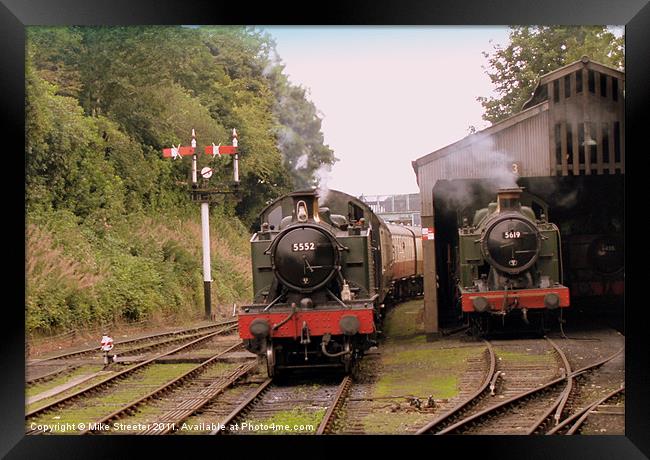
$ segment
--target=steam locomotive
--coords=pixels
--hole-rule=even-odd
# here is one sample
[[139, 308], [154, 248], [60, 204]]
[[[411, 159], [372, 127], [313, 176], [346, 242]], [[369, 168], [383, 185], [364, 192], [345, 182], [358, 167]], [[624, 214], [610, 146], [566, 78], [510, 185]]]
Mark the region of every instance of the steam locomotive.
[[477, 337], [489, 332], [496, 319], [500, 319], [503, 325], [507, 319], [517, 316], [525, 323], [531, 325], [531, 316], [535, 316], [535, 321], [542, 329], [544, 316], [551, 311], [558, 311], [569, 306], [569, 289], [562, 284], [561, 263], [561, 242], [559, 228], [547, 220], [545, 211], [536, 216], [532, 208], [521, 204], [522, 188], [500, 189], [497, 193], [497, 201], [476, 212], [471, 223], [466, 217], [458, 231], [458, 275], [457, 296], [463, 313], [468, 315], [472, 334]]
[[415, 228], [385, 223], [366, 203], [342, 192], [330, 190], [322, 197], [314, 190], [291, 193], [277, 199], [260, 213], [260, 229], [251, 238], [254, 304], [239, 307], [238, 318], [240, 335], [249, 351], [266, 357], [268, 376], [273, 377], [288, 369], [322, 367], [339, 367], [350, 373], [358, 359], [376, 342], [387, 301], [423, 294], [421, 233]]

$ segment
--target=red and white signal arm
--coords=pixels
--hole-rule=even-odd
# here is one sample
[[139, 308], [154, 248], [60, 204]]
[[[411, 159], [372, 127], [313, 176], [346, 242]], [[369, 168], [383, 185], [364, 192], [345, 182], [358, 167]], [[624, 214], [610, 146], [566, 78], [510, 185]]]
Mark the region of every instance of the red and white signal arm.
[[422, 233], [422, 240], [433, 240], [435, 239], [435, 235], [434, 228], [432, 227], [422, 227], [421, 231]]
[[114, 346], [113, 339], [109, 336], [104, 335], [101, 340], [101, 350], [107, 352], [112, 350]]
[[173, 159], [185, 156], [193, 155], [195, 152], [195, 148], [188, 146], [177, 146], [179, 147], [166, 148], [162, 149], [163, 157], [168, 158], [173, 158]]
[[216, 156], [215, 155], [233, 154], [237, 154], [237, 146], [231, 146], [225, 145], [227, 146], [216, 145], [212, 144], [211, 146], [205, 146], [205, 154]]

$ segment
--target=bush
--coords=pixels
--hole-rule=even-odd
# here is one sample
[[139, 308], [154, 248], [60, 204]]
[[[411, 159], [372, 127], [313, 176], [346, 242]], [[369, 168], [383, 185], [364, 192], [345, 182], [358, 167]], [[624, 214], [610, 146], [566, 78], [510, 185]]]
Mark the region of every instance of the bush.
[[[100, 223], [90, 218], [83, 220], [66, 210], [53, 211], [42, 208], [28, 214], [27, 249], [27, 329], [29, 333], [52, 334], [71, 329], [173, 317], [180, 320], [197, 317], [203, 313], [203, 293], [200, 228], [198, 213], [188, 217], [185, 213], [150, 216], [142, 212], [131, 215], [111, 224]], [[248, 234], [237, 219], [217, 213], [211, 218], [213, 296], [213, 303], [227, 305], [250, 298], [252, 287], [249, 257]]]

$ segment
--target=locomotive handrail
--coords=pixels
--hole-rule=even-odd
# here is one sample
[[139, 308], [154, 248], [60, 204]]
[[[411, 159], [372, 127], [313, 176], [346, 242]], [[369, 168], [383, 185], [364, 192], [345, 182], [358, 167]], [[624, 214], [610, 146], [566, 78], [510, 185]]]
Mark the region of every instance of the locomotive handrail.
[[326, 288], [327, 293], [331, 296], [341, 305], [346, 308], [352, 308], [352, 306], [351, 305], [347, 305], [333, 293], [332, 292], [329, 288]]
[[285, 293], [282, 293], [277, 297], [269, 304], [262, 310], [265, 311], [266, 311], [278, 301], [284, 294]]

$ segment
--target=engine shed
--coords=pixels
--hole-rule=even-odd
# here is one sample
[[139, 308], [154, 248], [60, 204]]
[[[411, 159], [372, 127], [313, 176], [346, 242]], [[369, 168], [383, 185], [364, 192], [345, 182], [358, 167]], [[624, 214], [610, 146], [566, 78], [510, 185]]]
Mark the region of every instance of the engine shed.
[[426, 333], [434, 337], [445, 322], [456, 314], [449, 298], [453, 283], [449, 276], [458, 224], [464, 216], [494, 200], [496, 190], [503, 187], [522, 186], [533, 201], [540, 200], [548, 205], [548, 218], [557, 224], [568, 243], [563, 252], [567, 267], [566, 272], [575, 294], [599, 296], [605, 292], [588, 278], [593, 271], [585, 251], [601, 235], [621, 241], [620, 267], [615, 270], [622, 281], [623, 195], [625, 167], [624, 72], [584, 58], [541, 76], [532, 96], [524, 105], [522, 111], [489, 127], [415, 160], [412, 164], [420, 191], [422, 228], [434, 229], [435, 239], [423, 239], [425, 308], [424, 319]]

